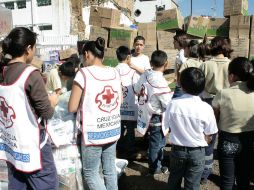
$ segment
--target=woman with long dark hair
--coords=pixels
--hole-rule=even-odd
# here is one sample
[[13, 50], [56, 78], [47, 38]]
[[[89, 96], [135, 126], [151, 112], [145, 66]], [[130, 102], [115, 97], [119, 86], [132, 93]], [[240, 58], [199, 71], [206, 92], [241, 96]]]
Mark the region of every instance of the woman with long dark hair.
[[54, 107], [57, 103], [57, 99], [55, 95], [49, 96], [46, 91], [44, 82], [40, 73], [37, 69], [29, 65], [33, 58], [35, 52], [36, 34], [26, 28], [20, 27], [12, 30], [7, 37], [3, 40], [2, 47], [1, 71], [3, 71], [3, 78], [0, 87], [0, 128], [1, 132], [0, 145], [0, 159], [8, 161], [8, 171], [9, 189], [13, 190], [34, 189], [39, 190], [54, 189], [58, 189], [58, 180], [50, 143], [47, 137], [45, 127], [38, 122], [38, 118], [45, 119], [50, 119], [53, 115], [54, 111]]
[[[81, 123], [82, 137], [82, 146], [81, 144], [82, 156], [83, 172], [84, 178], [88, 185], [90, 190], [118, 190], [117, 177], [115, 165], [116, 151], [116, 142], [120, 137], [121, 123], [120, 108], [122, 97], [121, 84], [120, 77], [116, 69], [109, 67], [103, 65], [102, 61], [104, 57], [105, 41], [103, 38], [99, 38], [95, 41], [90, 41], [85, 44], [82, 51], [87, 67], [81, 68], [75, 77], [69, 104], [69, 112], [78, 112], [78, 122]], [[100, 175], [100, 165], [102, 165], [103, 180]]]

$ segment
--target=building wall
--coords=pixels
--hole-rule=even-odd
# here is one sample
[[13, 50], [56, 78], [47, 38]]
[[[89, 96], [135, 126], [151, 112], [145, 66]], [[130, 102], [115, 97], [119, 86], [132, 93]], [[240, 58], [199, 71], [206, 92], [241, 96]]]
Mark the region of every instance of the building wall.
[[[70, 30], [70, 11], [69, 0], [52, 0], [52, 4], [49, 6], [42, 6], [38, 7], [37, 4], [36, 0], [32, 0], [33, 10], [33, 15], [31, 12], [31, 1], [27, 1], [26, 4], [26, 8], [20, 9], [19, 10], [16, 6], [15, 8], [12, 12], [13, 20], [13, 26], [24, 26], [31, 27], [32, 23], [32, 17], [33, 19], [34, 31], [40, 34], [45, 35], [68, 35]], [[40, 31], [37, 27], [43, 25], [52, 25], [52, 30], [46, 30]]]
[[161, 6], [165, 5], [165, 9], [169, 9], [173, 6], [170, 5], [174, 3], [171, 3], [171, 0], [156, 0], [144, 1], [136, 0], [134, 7], [134, 13], [138, 8], [141, 12], [141, 13], [139, 17], [134, 17], [137, 22], [141, 22], [144, 23], [154, 21], [156, 18], [156, 13], [155, 15], [156, 9], [156, 4], [157, 6]]

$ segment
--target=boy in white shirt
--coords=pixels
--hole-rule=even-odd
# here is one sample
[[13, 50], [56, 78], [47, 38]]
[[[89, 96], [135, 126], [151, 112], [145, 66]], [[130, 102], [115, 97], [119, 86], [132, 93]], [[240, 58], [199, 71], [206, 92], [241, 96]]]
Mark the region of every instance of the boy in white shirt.
[[144, 73], [145, 71], [146, 70], [151, 68], [150, 64], [149, 57], [143, 54], [143, 51], [145, 47], [145, 38], [142, 36], [137, 36], [134, 40], [134, 45], [133, 43], [134, 49], [134, 53], [132, 55], [131, 60], [129, 64], [130, 67], [136, 71], [140, 75]]
[[131, 60], [131, 52], [129, 48], [125, 46], [121, 46], [116, 50], [116, 54], [119, 61], [120, 62], [116, 68], [116, 69], [119, 73], [121, 80], [122, 89], [123, 95], [123, 102], [121, 106], [121, 135], [120, 139], [117, 144], [118, 154], [119, 157], [127, 155], [131, 157], [134, 156], [135, 150], [135, 129], [137, 125], [137, 119], [138, 105], [137, 98], [135, 94], [133, 89], [133, 85], [137, 83], [138, 79], [138, 75], [137, 75], [135, 70], [129, 67], [128, 63], [129, 64]]
[[205, 161], [205, 148], [211, 140], [213, 134], [216, 134], [218, 130], [213, 110], [211, 106], [200, 99], [199, 94], [203, 92], [205, 85], [205, 77], [203, 72], [197, 68], [190, 67], [181, 72], [180, 83], [184, 93], [181, 97], [172, 100], [169, 104], [166, 111], [164, 123], [167, 128], [170, 128], [171, 132], [169, 138], [172, 148], [170, 163], [169, 190], [177, 190], [181, 189], [182, 178], [184, 178], [184, 189], [199, 190], [201, 177], [204, 169]]
[[159, 50], [152, 53], [151, 62], [152, 70], [147, 70], [141, 77], [138, 82], [134, 87], [135, 92], [139, 94], [139, 104], [138, 119], [137, 130], [144, 136], [148, 130], [150, 132], [149, 143], [149, 156], [148, 154], [149, 162], [149, 175], [164, 173], [168, 172], [168, 167], [162, 167], [161, 162], [163, 159], [163, 150], [166, 144], [165, 136], [167, 133], [167, 131], [162, 123], [162, 117], [168, 104], [171, 99], [172, 95], [170, 92], [170, 89], [167, 82], [163, 76], [163, 72], [164, 72], [167, 66], [167, 54], [164, 52]]

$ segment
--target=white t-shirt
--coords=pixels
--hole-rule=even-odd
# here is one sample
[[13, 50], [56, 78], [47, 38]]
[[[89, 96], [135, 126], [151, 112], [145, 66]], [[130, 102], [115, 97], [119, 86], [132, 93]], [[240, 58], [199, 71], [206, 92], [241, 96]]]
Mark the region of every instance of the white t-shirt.
[[132, 56], [131, 59], [131, 61], [136, 67], [146, 70], [150, 69], [151, 67], [149, 59], [149, 57], [143, 54], [137, 57]]
[[[89, 70], [91, 70], [93, 75], [97, 77], [98, 76], [100, 76], [99, 80], [107, 80], [112, 78], [112, 76], [115, 76], [114, 68], [110, 67], [103, 67], [93, 66], [89, 66]], [[76, 75], [74, 81], [78, 83], [81, 86], [82, 90], [85, 86], [85, 83], [84, 78], [81, 72], [79, 71]], [[93, 87], [96, 88], [96, 87], [97, 86]], [[118, 76], [117, 78], [119, 78]]]
[[217, 125], [213, 110], [211, 106], [200, 99], [200, 97], [187, 94], [185, 94], [180, 97], [172, 100], [169, 104], [167, 108], [164, 121], [165, 126], [168, 126], [171, 130], [169, 140], [172, 144], [180, 146], [193, 147], [202, 147], [209, 146], [205, 140], [205, 135], [210, 135], [218, 133]]

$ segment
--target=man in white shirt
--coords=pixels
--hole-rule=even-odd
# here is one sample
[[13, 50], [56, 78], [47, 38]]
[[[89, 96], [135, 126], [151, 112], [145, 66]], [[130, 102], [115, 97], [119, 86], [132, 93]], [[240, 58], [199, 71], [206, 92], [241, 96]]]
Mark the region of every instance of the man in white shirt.
[[172, 145], [172, 152], [170, 162], [171, 171], [169, 179], [169, 190], [177, 190], [181, 189], [182, 178], [184, 177], [184, 189], [200, 190], [200, 182], [205, 163], [205, 148], [209, 143], [213, 134], [218, 132], [216, 121], [212, 107], [208, 104], [202, 101], [198, 95], [204, 90], [205, 84], [205, 77], [202, 71], [196, 68], [191, 67], [184, 70], [181, 74], [180, 83], [184, 93], [181, 97], [175, 99], [170, 102], [167, 108], [164, 123], [171, 131], [169, 138], [170, 142]]
[[129, 64], [129, 66], [133, 69], [137, 71], [140, 75], [144, 73], [145, 71], [146, 70], [151, 68], [150, 64], [149, 57], [143, 54], [143, 52], [145, 45], [145, 38], [142, 36], [137, 36], [134, 40], [134, 53], [132, 54], [131, 61]]

